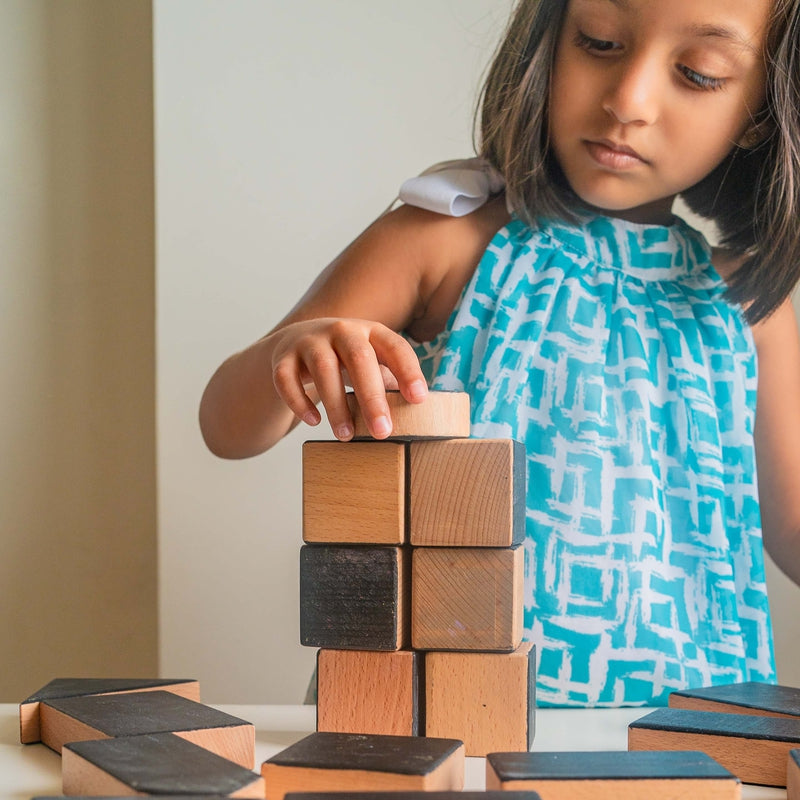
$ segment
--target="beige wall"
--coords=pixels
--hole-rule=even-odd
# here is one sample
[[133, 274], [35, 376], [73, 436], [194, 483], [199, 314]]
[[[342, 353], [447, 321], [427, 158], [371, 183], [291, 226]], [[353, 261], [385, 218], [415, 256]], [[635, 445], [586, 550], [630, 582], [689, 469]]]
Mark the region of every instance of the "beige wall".
[[0, 140], [0, 382], [3, 400], [0, 409], [0, 528], [3, 548], [0, 557], [0, 701], [18, 701], [55, 676], [152, 674], [157, 670], [154, 403], [154, 292], [151, 7], [143, 0], [4, 0], [0, 7], [0, 117], [3, 131]]

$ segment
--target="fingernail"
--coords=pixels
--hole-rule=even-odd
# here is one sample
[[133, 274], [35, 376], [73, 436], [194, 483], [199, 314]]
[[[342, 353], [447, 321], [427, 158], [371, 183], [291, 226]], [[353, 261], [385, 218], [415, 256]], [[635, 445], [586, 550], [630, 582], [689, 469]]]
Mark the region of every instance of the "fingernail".
[[343, 424], [337, 428], [336, 435], [338, 439], [342, 440], [346, 440], [351, 438], [353, 434], [353, 430], [348, 424]]
[[412, 399], [423, 399], [427, 393], [427, 386], [425, 382], [420, 380], [415, 380], [409, 386], [409, 394]]
[[319, 417], [312, 412], [307, 412], [302, 418], [305, 423], [311, 426], [317, 425], [319, 421]]
[[387, 416], [379, 416], [374, 422], [373, 429], [376, 436], [386, 436], [390, 434], [392, 429], [391, 422]]

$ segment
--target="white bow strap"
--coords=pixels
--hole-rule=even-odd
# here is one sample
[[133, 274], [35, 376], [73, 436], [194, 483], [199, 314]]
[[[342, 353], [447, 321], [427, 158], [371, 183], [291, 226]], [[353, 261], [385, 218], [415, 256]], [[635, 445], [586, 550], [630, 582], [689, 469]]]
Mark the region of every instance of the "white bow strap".
[[505, 184], [502, 175], [485, 160], [478, 157], [474, 158], [441, 162], [431, 167], [418, 176], [405, 181], [400, 188], [399, 199], [404, 203], [449, 216], [459, 217], [470, 213], [485, 204], [489, 198], [502, 190]]

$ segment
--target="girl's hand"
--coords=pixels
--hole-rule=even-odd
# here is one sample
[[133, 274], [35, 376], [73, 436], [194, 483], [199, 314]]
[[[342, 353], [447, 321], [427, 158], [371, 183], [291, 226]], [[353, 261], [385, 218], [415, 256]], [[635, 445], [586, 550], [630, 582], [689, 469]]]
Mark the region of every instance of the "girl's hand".
[[386, 397], [386, 390], [397, 389], [408, 402], [421, 402], [427, 396], [427, 386], [414, 351], [404, 338], [383, 324], [361, 319], [339, 318], [322, 318], [291, 323], [273, 332], [268, 338], [272, 339], [272, 376], [277, 393], [297, 418], [312, 426], [321, 422], [321, 415], [314, 402], [315, 395], [321, 401], [335, 437], [342, 441], [350, 441], [354, 432], [354, 425], [345, 398], [347, 384], [352, 386], [369, 431], [376, 440], [386, 438], [393, 428]]

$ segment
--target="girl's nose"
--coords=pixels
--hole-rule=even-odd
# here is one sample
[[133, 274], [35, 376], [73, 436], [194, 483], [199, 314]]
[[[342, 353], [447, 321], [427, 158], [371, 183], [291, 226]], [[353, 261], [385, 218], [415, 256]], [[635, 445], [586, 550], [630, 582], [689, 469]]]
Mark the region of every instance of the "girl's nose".
[[616, 68], [609, 71], [609, 82], [602, 100], [603, 109], [622, 124], [636, 124], [649, 125], [654, 123], [658, 116], [658, 106], [661, 90], [654, 65], [644, 61], [639, 62], [626, 60], [619, 63]]

